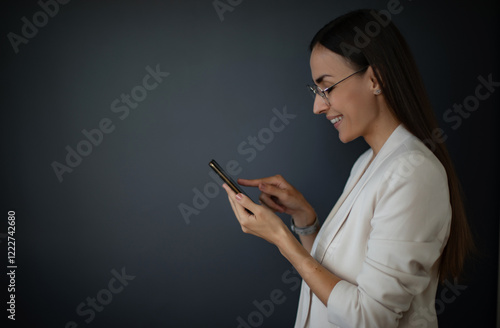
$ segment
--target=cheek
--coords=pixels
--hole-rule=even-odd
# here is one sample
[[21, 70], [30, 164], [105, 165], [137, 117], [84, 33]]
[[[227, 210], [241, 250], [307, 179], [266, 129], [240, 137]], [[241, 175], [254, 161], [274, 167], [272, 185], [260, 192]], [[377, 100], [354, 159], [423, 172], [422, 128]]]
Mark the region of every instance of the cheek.
[[332, 108], [334, 109], [344, 116], [344, 120], [346, 120], [351, 122], [356, 120], [357, 113], [360, 106], [359, 102], [354, 95], [344, 94], [346, 95], [339, 96], [332, 99], [330, 101]]
[[344, 105], [345, 116], [353, 123], [362, 123], [367, 121], [371, 121], [374, 117], [375, 112], [373, 109], [373, 98], [366, 95], [363, 95], [358, 92], [351, 94], [348, 100], [346, 98]]

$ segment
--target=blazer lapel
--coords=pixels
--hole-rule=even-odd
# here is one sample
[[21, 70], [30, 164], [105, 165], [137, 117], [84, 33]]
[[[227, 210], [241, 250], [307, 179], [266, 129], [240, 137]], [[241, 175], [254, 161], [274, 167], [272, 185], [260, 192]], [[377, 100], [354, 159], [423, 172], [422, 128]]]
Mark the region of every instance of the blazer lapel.
[[[327, 250], [324, 248], [324, 243], [317, 242], [323, 239], [321, 235], [324, 234], [329, 235], [326, 231], [330, 231], [329, 226], [333, 224], [338, 224], [332, 219], [335, 215], [355, 186], [365, 170], [371, 156], [371, 152], [362, 164], [359, 170], [355, 172], [351, 179], [349, 179], [343, 192], [332, 210], [329, 214], [316, 238], [311, 251], [311, 255], [318, 260], [314, 253], [323, 253]], [[303, 280], [302, 285], [301, 296], [302, 300], [299, 304], [298, 312], [299, 314], [300, 322], [297, 322], [296, 328], [305, 326], [309, 319], [310, 310], [311, 304], [312, 292], [307, 284]], [[332, 229], [338, 231], [338, 227]]]
[[370, 153], [360, 167], [360, 169], [355, 172], [352, 178], [348, 182], [343, 192], [336, 203], [334, 207], [329, 214], [317, 236], [314, 243], [311, 251], [311, 255], [317, 259], [318, 259], [315, 254], [324, 252], [324, 244], [317, 242], [323, 239], [323, 235], [330, 235], [331, 231], [337, 231], [340, 226], [341, 222], [333, 219], [344, 202], [358, 182], [366, 168], [367, 165], [371, 157], [372, 152], [370, 150]]

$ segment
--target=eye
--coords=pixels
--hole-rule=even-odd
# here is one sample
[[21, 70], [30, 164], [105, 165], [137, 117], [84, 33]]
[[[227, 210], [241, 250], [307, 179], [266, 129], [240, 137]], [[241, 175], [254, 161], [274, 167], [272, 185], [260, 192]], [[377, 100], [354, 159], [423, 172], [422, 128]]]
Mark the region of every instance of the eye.
[[326, 88], [324, 91], [325, 94], [328, 94], [333, 90], [335, 86], [331, 86], [331, 87]]

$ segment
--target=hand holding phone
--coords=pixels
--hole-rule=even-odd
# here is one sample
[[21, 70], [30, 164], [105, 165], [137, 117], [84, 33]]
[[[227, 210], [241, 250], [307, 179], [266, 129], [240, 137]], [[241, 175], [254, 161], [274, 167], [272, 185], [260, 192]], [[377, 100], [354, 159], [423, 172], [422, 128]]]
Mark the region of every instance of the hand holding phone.
[[[241, 193], [250, 198], [238, 185], [238, 184], [233, 181], [229, 175], [227, 175], [220, 165], [214, 160], [212, 159], [209, 164], [209, 165], [219, 176], [236, 194]], [[247, 209], [247, 212], [253, 214], [252, 212]]]

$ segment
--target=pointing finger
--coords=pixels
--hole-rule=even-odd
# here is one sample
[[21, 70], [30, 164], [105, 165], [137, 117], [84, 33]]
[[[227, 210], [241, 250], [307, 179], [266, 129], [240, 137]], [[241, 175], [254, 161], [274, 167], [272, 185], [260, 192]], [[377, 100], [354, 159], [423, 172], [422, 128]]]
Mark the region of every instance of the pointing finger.
[[244, 179], [241, 178], [237, 179], [238, 184], [243, 185], [241, 186], [258, 187], [261, 182], [262, 179]]

